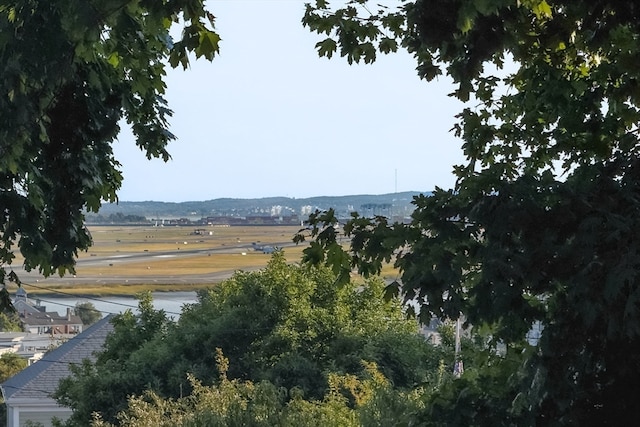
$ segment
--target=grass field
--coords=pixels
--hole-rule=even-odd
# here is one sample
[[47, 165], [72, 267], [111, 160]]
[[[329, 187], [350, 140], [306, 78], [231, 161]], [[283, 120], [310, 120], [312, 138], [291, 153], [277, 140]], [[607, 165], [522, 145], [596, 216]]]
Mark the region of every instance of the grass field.
[[[151, 228], [135, 227], [95, 227], [90, 229], [94, 240], [94, 246], [86, 253], [80, 254], [79, 260], [94, 256], [120, 256], [144, 252], [152, 255], [177, 250], [213, 250], [209, 253], [185, 257], [150, 257], [138, 262], [130, 262], [118, 266], [118, 275], [166, 275], [203, 274], [229, 270], [259, 268], [265, 266], [271, 256], [255, 250], [250, 245], [279, 245], [291, 243], [293, 236], [299, 227], [248, 227], [225, 227], [200, 229], [205, 234], [193, 234], [196, 229], [184, 227], [155, 227]], [[300, 261], [304, 246], [286, 247], [285, 255], [290, 262]], [[91, 275], [114, 273], [109, 267], [83, 267], [77, 273]], [[217, 253], [213, 251], [229, 248], [229, 253]]]
[[[272, 256], [253, 249], [253, 245], [284, 246], [283, 251], [288, 262], [300, 262], [305, 244], [291, 246], [293, 236], [300, 228], [296, 226], [247, 226], [225, 227], [173, 227], [97, 226], [89, 228], [95, 244], [86, 252], [81, 252], [73, 283], [45, 279], [46, 288], [61, 290], [75, 294], [98, 295], [130, 295], [144, 290], [159, 291], [186, 291], [209, 287], [217, 282], [189, 282], [189, 277], [241, 270], [251, 270], [265, 267]], [[396, 272], [389, 266], [383, 270], [383, 277], [395, 278]], [[94, 278], [109, 277], [113, 283], [105, 284]], [[47, 293], [44, 284], [41, 289], [29, 289], [34, 293]], [[13, 264], [22, 265], [22, 260], [18, 258]], [[107, 262], [97, 262], [104, 259], [115, 260]], [[165, 280], [156, 280], [159, 276]]]
[[[101, 227], [89, 227], [94, 243], [87, 253], [82, 253], [79, 257], [95, 255], [103, 256], [144, 251], [159, 252], [176, 249], [189, 249], [220, 248], [245, 243], [272, 244], [291, 241], [299, 227], [253, 226], [192, 228], [186, 227]], [[200, 233], [195, 235], [196, 230]]]

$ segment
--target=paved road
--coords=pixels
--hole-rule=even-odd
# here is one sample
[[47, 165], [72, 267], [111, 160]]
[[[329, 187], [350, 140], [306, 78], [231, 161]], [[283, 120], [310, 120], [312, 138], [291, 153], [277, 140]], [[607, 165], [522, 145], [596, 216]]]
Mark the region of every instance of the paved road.
[[[190, 249], [180, 249], [165, 251], [143, 252], [133, 253], [103, 257], [98, 256], [94, 257], [84, 258], [77, 260], [77, 266], [102, 266], [106, 263], [117, 261], [118, 263], [130, 261], [131, 262], [147, 258], [180, 257], [184, 257], [207, 254], [228, 254], [230, 253], [249, 252], [254, 250], [252, 244], [237, 244], [214, 248]], [[267, 246], [276, 246], [282, 248], [296, 246], [296, 244], [289, 241], [285, 242], [278, 242]]]

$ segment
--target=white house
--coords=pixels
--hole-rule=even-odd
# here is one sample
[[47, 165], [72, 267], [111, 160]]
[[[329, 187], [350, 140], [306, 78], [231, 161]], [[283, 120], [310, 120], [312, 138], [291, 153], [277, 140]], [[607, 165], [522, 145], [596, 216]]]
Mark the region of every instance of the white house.
[[51, 335], [64, 334], [75, 334], [81, 332], [83, 327], [82, 321], [79, 316], [72, 314], [71, 308], [67, 308], [66, 315], [60, 315], [55, 312], [47, 312], [45, 307], [40, 305], [38, 300], [35, 304], [30, 301], [24, 288], [20, 287], [17, 291], [13, 304], [18, 314], [24, 330], [36, 334], [47, 334]]
[[49, 353], [39, 360], [1, 384], [0, 388], [7, 408], [7, 427], [23, 427], [28, 421], [41, 423], [44, 427], [51, 427], [53, 417], [63, 420], [68, 418], [72, 412], [70, 408], [59, 406], [51, 396], [57, 388], [60, 380], [70, 375], [69, 364], [79, 364], [85, 359], [94, 360], [96, 352], [102, 349], [107, 335], [114, 329], [110, 321], [112, 316], [107, 316], [101, 320]]

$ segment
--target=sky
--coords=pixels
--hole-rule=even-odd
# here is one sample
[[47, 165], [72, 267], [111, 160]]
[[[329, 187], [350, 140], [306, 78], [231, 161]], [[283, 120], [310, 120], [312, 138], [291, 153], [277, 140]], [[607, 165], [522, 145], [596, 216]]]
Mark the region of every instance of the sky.
[[304, 0], [208, 0], [207, 7], [216, 17], [216, 30], [221, 35], [220, 54], [211, 62], [204, 60], [193, 61], [188, 71], [168, 69], [166, 98], [173, 113], [170, 130], [178, 138], [167, 146], [172, 158], [167, 164], [159, 159], [148, 160], [136, 146], [130, 131], [124, 128], [113, 148], [125, 179], [118, 195], [120, 201], [155, 201], [176, 202], [209, 200], [219, 198], [257, 198], [281, 196], [297, 198], [365, 194], [382, 194], [405, 191], [430, 191], [436, 187], [453, 188], [452, 166], [463, 162], [461, 143], [450, 131], [464, 105], [447, 95], [454, 87], [445, 79], [428, 83], [417, 78], [415, 61], [406, 51], [380, 56], [374, 65], [351, 65], [337, 54], [331, 60], [319, 58], [314, 47], [323, 37], [303, 28]]

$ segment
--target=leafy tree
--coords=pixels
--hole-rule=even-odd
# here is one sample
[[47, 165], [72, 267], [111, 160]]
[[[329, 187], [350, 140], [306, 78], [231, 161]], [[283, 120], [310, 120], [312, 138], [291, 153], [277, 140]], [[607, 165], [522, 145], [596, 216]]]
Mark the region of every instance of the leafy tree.
[[[323, 402], [308, 402], [299, 397], [293, 400], [290, 405], [286, 405], [286, 393], [266, 381], [255, 384], [249, 381], [229, 380], [226, 375], [229, 362], [217, 348], [217, 369], [220, 374], [220, 384], [207, 387], [190, 375], [189, 378], [193, 391], [192, 395], [174, 400], [162, 398], [152, 391], [147, 391], [144, 396], [130, 398], [127, 409], [118, 415], [118, 425], [122, 426], [139, 427], [143, 425], [172, 426], [193, 426], [197, 425], [216, 426], [240, 425], [261, 426], [323, 426], [327, 425], [356, 426], [356, 417], [354, 412], [337, 393], [333, 393]], [[113, 426], [103, 421], [101, 416], [94, 416], [93, 427]]]
[[23, 330], [21, 322], [18, 314], [11, 310], [7, 310], [4, 312], [0, 312], [0, 331], [5, 332], [20, 332]]
[[[20, 282], [16, 275], [5, 270], [14, 258], [14, 249], [18, 249], [24, 257], [24, 267], [28, 270], [37, 269], [45, 275], [73, 271], [77, 250], [87, 250], [92, 238], [83, 223], [83, 211], [97, 212], [102, 200], [114, 201], [122, 180], [118, 162], [113, 156], [111, 144], [119, 134], [121, 119], [131, 125], [137, 144], [150, 157], [170, 158], [165, 145], [175, 137], [168, 131], [168, 119], [172, 113], [163, 97], [165, 67], [189, 66], [189, 53], [211, 60], [218, 49], [219, 36], [213, 31], [213, 15], [206, 11], [202, 0], [155, 1], [111, 0], [92, 2], [77, 0], [68, 1], [2, 0], [0, 4], [0, 102], [0, 207], [0, 284], [9, 279]], [[175, 41], [170, 31], [174, 24], [182, 26], [182, 35]]]
[[[27, 360], [14, 353], [3, 353], [0, 357], [0, 383], [5, 381], [22, 370], [27, 367], [28, 363]], [[6, 417], [7, 415], [6, 410], [6, 406], [2, 397], [0, 397], [0, 424], [7, 425]], [[5, 313], [0, 315], [6, 317]]]
[[[128, 361], [129, 357], [142, 349], [157, 336], [161, 337], [172, 322], [162, 310], [157, 311], [153, 308], [151, 293], [147, 292], [138, 295], [138, 315], [129, 310], [117, 315], [111, 321], [115, 330], [106, 339], [104, 350], [99, 354], [95, 365], [86, 360], [81, 365], [70, 365], [72, 376], [61, 381], [57, 393], [59, 401], [64, 405], [72, 408], [74, 412], [69, 422], [70, 425], [87, 425], [95, 407], [110, 415], [114, 415], [126, 406], [126, 397], [131, 394], [141, 392], [145, 385], [153, 384], [154, 379], [148, 376], [148, 370], [143, 369], [142, 364], [136, 365]], [[80, 379], [74, 382], [74, 376]]]
[[[349, 375], [339, 375], [333, 374], [329, 376], [329, 389], [322, 400], [307, 400], [297, 391], [290, 398], [286, 391], [266, 381], [255, 383], [249, 381], [231, 380], [225, 375], [230, 361], [217, 348], [216, 353], [217, 369], [220, 374], [219, 384], [206, 386], [192, 376], [188, 375], [193, 391], [191, 395], [174, 399], [163, 398], [153, 391], [147, 391], [141, 396], [130, 396], [126, 409], [118, 414], [116, 425], [132, 427], [153, 426], [266, 426], [294, 427], [331, 426], [342, 427], [368, 425], [403, 426], [408, 425], [406, 414], [413, 408], [416, 400], [414, 396], [392, 389], [386, 379], [376, 369], [374, 363], [366, 366], [368, 375], [362, 379]], [[115, 425], [105, 421], [97, 413], [90, 424], [94, 427], [109, 427]], [[348, 396], [356, 401], [355, 407], [349, 404]], [[390, 412], [391, 406], [384, 404], [391, 401], [396, 405]]]
[[27, 360], [14, 353], [3, 353], [0, 357], [0, 382], [3, 382], [14, 375], [22, 370], [27, 367]]
[[[331, 375], [348, 376], [358, 381], [370, 375], [363, 361], [374, 363], [395, 390], [407, 390], [418, 384], [436, 385], [442, 350], [431, 346], [418, 334], [416, 320], [407, 320], [398, 301], [385, 302], [382, 298], [383, 284], [376, 279], [359, 286], [354, 284], [336, 286], [334, 275], [326, 269], [287, 265], [283, 253], [276, 253], [265, 270], [254, 272], [238, 272], [230, 279], [200, 295], [199, 302], [185, 307], [177, 323], [168, 322], [164, 314], [154, 311], [149, 301], [143, 303], [139, 316], [129, 312], [116, 317], [114, 333], [108, 338], [104, 352], [99, 355], [95, 365], [87, 363], [75, 371], [74, 376], [62, 382], [57, 394], [60, 402], [74, 409], [72, 424], [87, 425], [93, 412], [98, 412], [106, 422], [115, 422], [117, 413], [126, 408], [128, 395], [140, 396], [148, 389], [162, 398], [177, 398], [195, 393], [193, 382], [187, 379], [187, 374], [205, 385], [218, 384], [220, 377], [216, 349], [221, 349], [229, 360], [229, 367], [223, 371], [228, 379], [256, 383], [266, 381], [274, 388], [299, 395], [310, 401], [323, 400], [330, 387]], [[348, 403], [355, 406], [356, 399], [352, 396]]]
[[[640, 9], [636, 3], [618, 1], [514, 0], [419, 0], [405, 3], [397, 10], [369, 5], [366, 0], [352, 0], [344, 7], [333, 10], [325, 0], [308, 5], [303, 24], [327, 38], [317, 44], [319, 55], [329, 57], [337, 51], [350, 62], [373, 62], [378, 54], [405, 48], [416, 57], [418, 76], [430, 81], [444, 74], [457, 85], [452, 95], [465, 103], [454, 131], [462, 139], [466, 162], [453, 168], [458, 180], [453, 190], [436, 189], [432, 195], [416, 197], [410, 224], [390, 224], [385, 217], [364, 218], [356, 214], [343, 228], [352, 239], [350, 250], [345, 254], [335, 240], [337, 220], [331, 211], [310, 216], [311, 233], [316, 239], [306, 251], [307, 262], [330, 263], [346, 279], [352, 267], [367, 275], [377, 273], [384, 261], [393, 261], [401, 271], [401, 281], [390, 286], [389, 292], [401, 292], [407, 300], [419, 300], [423, 319], [433, 314], [454, 319], [462, 312], [472, 325], [490, 328], [494, 343], [506, 343], [508, 360], [517, 352], [522, 362], [514, 374], [518, 380], [493, 407], [506, 421], [528, 414], [540, 425], [602, 425], [612, 421], [631, 426], [640, 423], [640, 412], [634, 398], [640, 393], [640, 234], [640, 169], [638, 124], [640, 120], [640, 69], [636, 66], [640, 47]], [[535, 349], [525, 352], [524, 336], [535, 322], [542, 324], [543, 333]], [[472, 399], [459, 399], [474, 406], [485, 402], [486, 385], [477, 382]]]
[[96, 322], [102, 318], [102, 313], [96, 309], [93, 303], [89, 302], [77, 302], [74, 311], [75, 315], [79, 316], [82, 321], [83, 325], [91, 325]]

